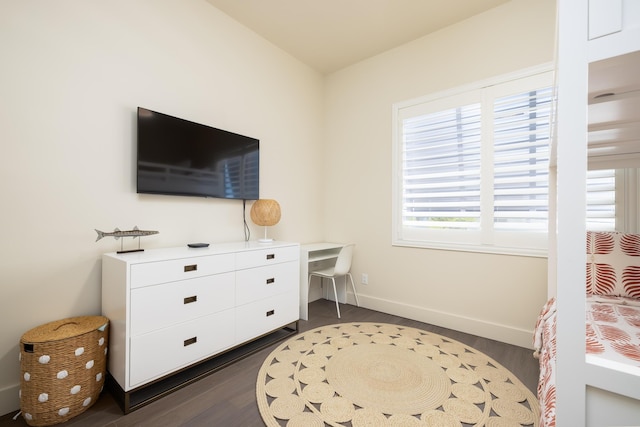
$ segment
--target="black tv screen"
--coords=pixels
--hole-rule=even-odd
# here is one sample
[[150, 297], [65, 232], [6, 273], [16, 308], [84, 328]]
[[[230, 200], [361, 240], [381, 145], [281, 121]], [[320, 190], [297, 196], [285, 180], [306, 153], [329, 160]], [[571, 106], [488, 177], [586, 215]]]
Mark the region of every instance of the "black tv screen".
[[245, 136], [138, 107], [137, 132], [137, 193], [144, 193], [254, 200], [259, 198], [259, 140]]

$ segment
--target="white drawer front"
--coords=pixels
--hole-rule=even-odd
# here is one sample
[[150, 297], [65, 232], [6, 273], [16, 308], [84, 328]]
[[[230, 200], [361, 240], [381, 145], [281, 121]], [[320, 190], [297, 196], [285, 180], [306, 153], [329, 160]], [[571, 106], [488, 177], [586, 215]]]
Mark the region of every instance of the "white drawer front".
[[133, 388], [177, 370], [221, 351], [234, 345], [234, 310], [228, 310], [223, 312], [204, 317], [168, 328], [131, 338], [129, 381], [129, 389]]
[[247, 341], [295, 321], [299, 319], [298, 293], [293, 293], [289, 294], [282, 294], [236, 308], [236, 338], [238, 342]]
[[221, 274], [202, 277], [181, 281], [152, 286], [148, 286], [131, 290], [131, 301], [130, 332], [132, 336], [139, 335], [228, 309], [233, 308], [235, 304], [235, 272], [230, 272]]
[[236, 304], [241, 305], [283, 293], [288, 292], [299, 292], [298, 276], [299, 266], [295, 261], [258, 268], [241, 270], [236, 273]]
[[257, 267], [291, 261], [298, 261], [299, 259], [300, 250], [299, 246], [287, 246], [289, 247], [269, 248], [246, 251], [237, 253], [236, 264], [236, 269], [241, 269]]
[[235, 254], [221, 254], [216, 255], [186, 258], [136, 264], [131, 265], [131, 289], [151, 285], [199, 277], [231, 271], [235, 270]]

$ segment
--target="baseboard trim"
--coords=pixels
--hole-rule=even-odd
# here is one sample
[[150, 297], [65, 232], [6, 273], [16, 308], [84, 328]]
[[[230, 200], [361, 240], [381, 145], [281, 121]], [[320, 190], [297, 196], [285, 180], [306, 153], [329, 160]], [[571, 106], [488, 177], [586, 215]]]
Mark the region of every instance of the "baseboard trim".
[[[533, 335], [533, 329], [529, 330], [521, 329], [468, 317], [394, 301], [377, 298], [358, 293], [358, 297], [361, 307], [399, 316], [418, 321], [479, 336], [525, 348], [533, 349], [532, 339]], [[348, 293], [348, 302], [355, 305], [353, 294]]]
[[6, 387], [0, 390], [0, 414], [6, 415], [10, 413], [13, 414], [19, 411], [20, 405], [20, 400], [19, 396], [20, 384], [15, 385]]

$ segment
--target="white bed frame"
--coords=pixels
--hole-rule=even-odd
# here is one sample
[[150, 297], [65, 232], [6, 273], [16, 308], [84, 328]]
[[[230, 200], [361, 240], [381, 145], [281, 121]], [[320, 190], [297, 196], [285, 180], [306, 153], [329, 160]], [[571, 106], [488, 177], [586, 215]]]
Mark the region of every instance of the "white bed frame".
[[[558, 0], [557, 92], [558, 98], [556, 113], [557, 120], [552, 157], [550, 207], [549, 296], [556, 296], [558, 305], [556, 418], [558, 426], [621, 426], [640, 425], [640, 375], [602, 359], [587, 358], [585, 354], [585, 287], [576, 284], [585, 284], [585, 265], [586, 259], [584, 247], [585, 225], [579, 218], [585, 218], [587, 154], [587, 112], [588, 74], [589, 64], [640, 50], [640, 0]], [[622, 153], [621, 159], [630, 157]]]

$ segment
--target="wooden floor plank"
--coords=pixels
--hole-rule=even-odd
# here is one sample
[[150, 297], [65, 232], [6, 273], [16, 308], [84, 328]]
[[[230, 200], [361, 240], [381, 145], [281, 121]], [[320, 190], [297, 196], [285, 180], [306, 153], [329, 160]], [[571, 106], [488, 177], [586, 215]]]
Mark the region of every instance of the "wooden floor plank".
[[[269, 347], [245, 358], [165, 397], [124, 416], [114, 398], [107, 392], [103, 392], [98, 402], [85, 412], [61, 425], [77, 427], [88, 426], [95, 427], [142, 427], [211, 426], [240, 427], [263, 426], [256, 402], [255, 383], [260, 365], [278, 344]], [[336, 318], [335, 302], [319, 300], [309, 304], [309, 321], [300, 321], [299, 327], [301, 332], [325, 325], [338, 323], [361, 322], [389, 323], [418, 328], [445, 336], [463, 343], [487, 355], [511, 371], [535, 394], [539, 372], [537, 360], [533, 358], [531, 350], [379, 312], [349, 305], [341, 305], [341, 319]], [[21, 427], [27, 425], [22, 417], [12, 421], [13, 413], [0, 417], [0, 427]]]

